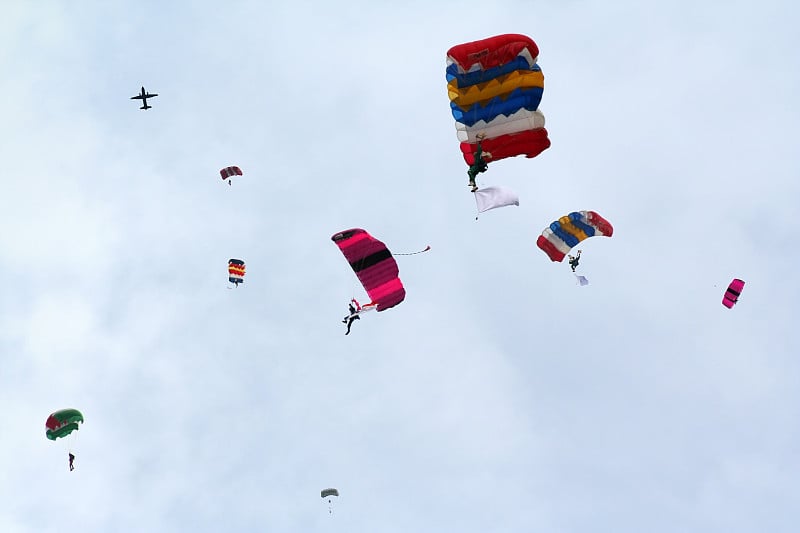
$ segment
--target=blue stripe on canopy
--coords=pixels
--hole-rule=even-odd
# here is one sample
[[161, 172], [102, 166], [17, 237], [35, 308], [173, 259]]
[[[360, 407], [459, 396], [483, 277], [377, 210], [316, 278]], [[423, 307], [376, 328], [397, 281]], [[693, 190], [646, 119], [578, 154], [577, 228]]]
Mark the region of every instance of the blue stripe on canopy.
[[573, 235], [567, 232], [561, 228], [561, 224], [557, 221], [550, 224], [550, 228], [557, 237], [559, 238], [571, 248], [577, 245], [581, 241]]
[[568, 215], [572, 223], [572, 224], [580, 229], [589, 237], [593, 237], [596, 233], [596, 229], [590, 225], [586, 217], [582, 213], [578, 212], [573, 212]]
[[477, 103], [471, 106], [468, 110], [464, 110], [452, 102], [450, 103], [452, 114], [456, 121], [470, 127], [481, 120], [488, 122], [501, 115], [508, 116], [523, 108], [532, 111], [537, 110], [543, 95], [543, 89], [536, 87], [525, 89], [516, 89], [507, 94], [504, 98], [496, 97], [484, 103]]
[[448, 83], [452, 80], [457, 79], [457, 88], [462, 88], [489, 81], [503, 75], [519, 70], [540, 72], [541, 69], [536, 62], [532, 66], [526, 57], [521, 56], [517, 56], [513, 61], [499, 66], [490, 68], [486, 70], [480, 70], [464, 73], [459, 73], [457, 64], [450, 64], [446, 69], [446, 79]]

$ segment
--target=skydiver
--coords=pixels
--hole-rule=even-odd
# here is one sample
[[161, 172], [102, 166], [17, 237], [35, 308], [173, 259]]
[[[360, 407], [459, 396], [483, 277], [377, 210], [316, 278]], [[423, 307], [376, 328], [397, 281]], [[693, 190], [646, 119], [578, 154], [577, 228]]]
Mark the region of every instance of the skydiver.
[[68, 452], [69, 466], [69, 470], [72, 471], [74, 470], [74, 466], [73, 464], [75, 457], [71, 452]]
[[577, 265], [578, 266], [581, 254], [581, 250], [577, 250], [577, 254], [576, 256], [568, 255], [569, 265], [570, 265], [573, 272], [577, 271], [576, 270]]
[[488, 164], [485, 159], [492, 159], [492, 154], [488, 152], [484, 152], [482, 146], [481, 142], [485, 137], [485, 133], [478, 133], [476, 136], [478, 140], [477, 145], [477, 149], [474, 154], [474, 163], [468, 168], [469, 185], [471, 188], [471, 192], [476, 192], [478, 188], [475, 182], [475, 179], [478, 173], [482, 173], [488, 171]]
[[[348, 305], [349, 311], [349, 315], [342, 320], [342, 322], [347, 324], [347, 328], [346, 335], [350, 334], [350, 329], [352, 324], [354, 320], [360, 320], [360, 317], [358, 313], [361, 309], [360, 305], [354, 298]], [[353, 304], [353, 303], [358, 307], [358, 311]]]

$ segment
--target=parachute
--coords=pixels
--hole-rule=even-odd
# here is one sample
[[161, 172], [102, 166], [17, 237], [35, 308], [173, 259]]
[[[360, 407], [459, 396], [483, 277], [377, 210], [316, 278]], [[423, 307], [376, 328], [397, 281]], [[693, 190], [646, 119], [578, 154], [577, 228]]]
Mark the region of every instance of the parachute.
[[328, 488], [321, 491], [321, 497], [324, 498], [331, 496], [339, 496], [339, 491], [335, 488]]
[[722, 302], [724, 306], [730, 309], [737, 303], [741, 292], [745, 284], [744, 280], [738, 279], [733, 279], [726, 290]]
[[453, 46], [447, 53], [446, 77], [452, 114], [456, 122], [457, 135], [465, 162], [472, 166], [477, 145], [477, 134], [485, 134], [482, 145], [484, 151], [491, 153], [490, 162], [522, 154], [531, 159], [550, 147], [544, 116], [538, 109], [543, 94], [544, 76], [537, 62], [539, 50], [534, 41], [525, 35], [515, 34], [504, 34], [485, 39]]
[[613, 228], [611, 224], [594, 211], [573, 212], [561, 217], [549, 225], [537, 239], [537, 246], [541, 249], [555, 262], [562, 261], [571, 248], [588, 237], [599, 236], [611, 237], [613, 233]]
[[230, 166], [220, 170], [220, 175], [223, 180], [228, 180], [229, 186], [231, 183], [230, 178], [235, 175], [242, 176], [243, 174], [241, 170], [238, 166]]
[[379, 312], [395, 306], [402, 302], [405, 297], [405, 290], [399, 277], [399, 270], [396, 262], [387, 247], [364, 230], [359, 228], [354, 228], [334, 234], [331, 239], [339, 248], [352, 268], [372, 302], [362, 307], [368, 308], [375, 306]]
[[62, 409], [49, 415], [46, 421], [46, 434], [47, 438], [54, 441], [57, 439], [62, 438], [79, 429], [79, 423], [84, 423], [84, 418], [81, 412], [75, 409]]
[[330, 496], [339, 496], [339, 491], [335, 488], [328, 488], [321, 491], [321, 496], [324, 500], [324, 498], [328, 498], [328, 509], [330, 515], [332, 512]]
[[229, 278], [229, 282], [230, 282], [237, 286], [244, 281], [245, 269], [246, 269], [244, 261], [237, 259], [229, 259], [228, 264]]

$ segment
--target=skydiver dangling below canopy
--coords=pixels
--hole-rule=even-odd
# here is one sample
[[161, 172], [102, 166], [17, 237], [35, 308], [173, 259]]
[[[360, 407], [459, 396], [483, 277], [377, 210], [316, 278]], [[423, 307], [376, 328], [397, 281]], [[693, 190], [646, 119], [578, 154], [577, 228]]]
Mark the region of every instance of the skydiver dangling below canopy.
[[[341, 321], [347, 325], [346, 335], [349, 335], [352, 324], [354, 320], [360, 319], [358, 313], [361, 309], [360, 304], [353, 298], [348, 305], [349, 310], [349, 314]], [[353, 304], [355, 304], [356, 308]]]
[[579, 265], [579, 261], [581, 256], [581, 250], [577, 250], [577, 254], [576, 256], [568, 255], [568, 261], [570, 266], [572, 270], [572, 272], [575, 272], [578, 265]]
[[492, 159], [492, 154], [488, 152], [484, 152], [482, 146], [481, 142], [485, 137], [485, 133], [478, 133], [476, 136], [478, 140], [477, 144], [477, 148], [474, 154], [474, 160], [472, 165], [468, 168], [469, 184], [472, 193], [478, 190], [475, 180], [478, 173], [482, 173], [488, 171], [488, 164], [486, 159]]
[[348, 305], [349, 311], [349, 315], [342, 320], [343, 323], [347, 324], [347, 328], [346, 335], [348, 335], [352, 324], [354, 320], [360, 320], [360, 314], [377, 309], [377, 304], [372, 302], [361, 306], [355, 298], [352, 298], [350, 303]]

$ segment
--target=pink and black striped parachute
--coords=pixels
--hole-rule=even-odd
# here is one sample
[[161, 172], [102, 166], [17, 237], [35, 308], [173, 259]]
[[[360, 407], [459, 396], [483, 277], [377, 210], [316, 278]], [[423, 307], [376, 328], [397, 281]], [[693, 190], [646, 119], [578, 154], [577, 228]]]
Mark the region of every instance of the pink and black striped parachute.
[[395, 306], [402, 302], [405, 297], [405, 290], [399, 277], [399, 270], [397, 264], [392, 255], [384, 243], [376, 239], [363, 229], [355, 228], [339, 232], [333, 235], [331, 239], [337, 245], [352, 268], [372, 301], [364, 307], [374, 304], [379, 312]]
[[743, 280], [737, 278], [732, 280], [727, 289], [723, 298], [722, 303], [724, 306], [730, 309], [737, 303], [741, 292], [745, 284]]
[[238, 166], [230, 166], [220, 170], [220, 175], [223, 180], [227, 180], [235, 175], [241, 176], [243, 174], [241, 170]]

